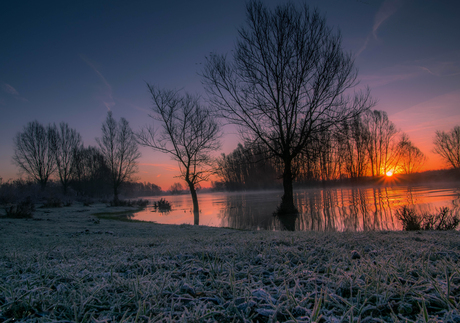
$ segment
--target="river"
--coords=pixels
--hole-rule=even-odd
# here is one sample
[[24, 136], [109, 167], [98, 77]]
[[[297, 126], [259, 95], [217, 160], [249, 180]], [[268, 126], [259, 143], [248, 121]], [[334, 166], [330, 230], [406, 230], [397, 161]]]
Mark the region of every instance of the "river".
[[[406, 204], [419, 212], [435, 212], [442, 207], [448, 207], [456, 212], [460, 211], [460, 185], [442, 184], [422, 186], [390, 186], [351, 188], [303, 189], [294, 191], [296, 205], [300, 213], [290, 224], [295, 230], [336, 231], [402, 230], [401, 224], [395, 216], [397, 210]], [[280, 230], [287, 225], [272, 215], [281, 201], [282, 191], [258, 191], [256, 192], [228, 192], [198, 193], [200, 209], [200, 225], [250, 230]], [[168, 224], [193, 224], [192, 200], [189, 194], [182, 195], [160, 196], [171, 203], [172, 211], [165, 213], [154, 209], [151, 202], [145, 210], [134, 214], [133, 219]], [[149, 201], [157, 201], [161, 197], [149, 197]]]

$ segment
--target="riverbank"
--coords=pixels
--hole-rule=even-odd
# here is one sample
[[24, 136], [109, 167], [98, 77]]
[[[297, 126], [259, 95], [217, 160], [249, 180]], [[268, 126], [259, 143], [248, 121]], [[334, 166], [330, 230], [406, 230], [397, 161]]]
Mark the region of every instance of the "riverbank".
[[75, 205], [69, 208], [37, 209], [32, 219], [12, 219], [0, 217], [0, 322], [125, 322], [192, 321], [207, 322], [284, 321], [299, 322], [317, 320], [321, 317], [323, 322], [351, 322], [359, 318], [361, 322], [409, 320], [416, 321], [441, 320], [445, 322], [460, 322], [460, 232], [388, 232], [340, 233], [251, 231], [185, 225], [163, 225], [145, 222], [126, 222], [99, 218], [93, 213], [130, 211], [130, 208], [108, 208], [102, 205]]

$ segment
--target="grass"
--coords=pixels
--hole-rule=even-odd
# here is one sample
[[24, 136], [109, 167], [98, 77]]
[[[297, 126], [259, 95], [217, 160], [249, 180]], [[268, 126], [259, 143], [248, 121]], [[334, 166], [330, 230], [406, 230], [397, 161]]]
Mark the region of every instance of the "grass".
[[75, 206], [71, 209], [53, 209], [51, 214], [39, 209], [34, 215], [34, 220], [0, 218], [0, 322], [48, 322], [52, 321], [81, 322], [272, 322], [280, 321], [301, 322], [458, 322], [460, 318], [460, 236], [458, 231], [386, 232], [343, 233], [243, 231], [189, 225], [171, 226], [143, 222], [95, 221], [90, 208], [83, 212]]

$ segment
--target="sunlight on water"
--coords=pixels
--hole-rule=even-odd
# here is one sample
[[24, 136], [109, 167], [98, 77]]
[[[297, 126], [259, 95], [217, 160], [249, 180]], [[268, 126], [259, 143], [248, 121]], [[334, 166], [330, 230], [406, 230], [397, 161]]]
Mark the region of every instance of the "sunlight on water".
[[[460, 203], [460, 190], [452, 186], [398, 186], [396, 187], [352, 188], [315, 189], [295, 190], [295, 202], [300, 214], [295, 221], [295, 230], [336, 231], [399, 230], [402, 226], [395, 217], [396, 210], [404, 205], [412, 206], [419, 212], [434, 212], [441, 207], [447, 207], [458, 211]], [[283, 226], [278, 219], [273, 216], [281, 199], [282, 191], [264, 191], [260, 192], [206, 193], [199, 194], [200, 214], [200, 225], [246, 229], [280, 230]], [[167, 213], [158, 212], [150, 205], [143, 211], [136, 213], [132, 219], [168, 224], [193, 224], [192, 202], [190, 195], [176, 195], [172, 196], [161, 196], [172, 204], [173, 209]], [[149, 197], [151, 201], [158, 201], [161, 197]]]

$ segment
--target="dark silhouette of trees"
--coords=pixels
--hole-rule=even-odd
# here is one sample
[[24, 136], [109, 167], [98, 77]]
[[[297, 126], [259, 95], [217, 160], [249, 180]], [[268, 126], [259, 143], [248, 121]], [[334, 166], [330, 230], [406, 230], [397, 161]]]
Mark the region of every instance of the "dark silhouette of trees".
[[[370, 176], [382, 176], [384, 170], [407, 174], [419, 172], [426, 160], [425, 155], [410, 141], [408, 136], [404, 134], [399, 138], [395, 135], [399, 133], [384, 112], [369, 110], [350, 120], [342, 122], [338, 125], [314, 134], [301, 152], [292, 162], [292, 169], [295, 173], [296, 177], [295, 183], [303, 185], [321, 181], [348, 179], [353, 179]], [[246, 144], [240, 144], [233, 152], [227, 155], [223, 154], [218, 160], [216, 172], [222, 182], [215, 182], [214, 188], [232, 190], [273, 188], [277, 183], [283, 171], [282, 165], [260, 145]], [[378, 171], [375, 165], [382, 165]]]
[[280, 175], [277, 169], [273, 159], [263, 148], [258, 145], [252, 144], [245, 144], [247, 145], [238, 144], [238, 146], [234, 151], [227, 155], [223, 154], [217, 159], [216, 174], [224, 181], [226, 190], [247, 190], [276, 188], [280, 184], [279, 179]]
[[131, 179], [133, 174], [137, 171], [137, 167], [136, 160], [141, 156], [138, 150], [138, 145], [134, 134], [129, 125], [128, 121], [122, 117], [119, 122], [114, 119], [111, 112], [108, 112], [106, 120], [102, 126], [102, 138], [95, 138], [100, 148], [100, 151], [110, 171], [110, 176], [114, 199], [115, 206], [119, 200], [118, 198], [120, 185]]
[[98, 148], [90, 146], [86, 148], [80, 147], [74, 151], [73, 158], [73, 162], [75, 166], [71, 179], [70, 184], [80, 195], [87, 196], [104, 196], [109, 194], [112, 190], [110, 181], [111, 175], [110, 170], [106, 163], [102, 154]]
[[63, 193], [67, 194], [68, 185], [72, 175], [76, 167], [74, 156], [76, 151], [81, 148], [82, 144], [81, 136], [75, 129], [71, 129], [67, 123], [61, 122], [58, 129], [55, 124], [49, 127], [50, 135], [50, 148], [53, 153], [59, 178], [63, 189]]
[[220, 148], [219, 140], [221, 136], [219, 125], [213, 117], [208, 109], [200, 105], [199, 99], [188, 94], [181, 96], [177, 91], [169, 90], [161, 90], [147, 84], [153, 100], [153, 114], [149, 116], [160, 122], [163, 130], [158, 134], [152, 126], [144, 129], [138, 135], [140, 144], [168, 154], [178, 162], [181, 173], [180, 177], [184, 179], [188, 186], [192, 197], [194, 217], [194, 224], [199, 225], [199, 208], [196, 190], [197, 186], [200, 182], [208, 179], [211, 173], [211, 160], [210, 153]]
[[239, 38], [231, 61], [224, 55], [213, 54], [207, 58], [207, 64], [203, 72], [204, 83], [213, 105], [218, 114], [234, 124], [240, 126], [243, 139], [250, 142], [257, 141], [263, 144], [269, 152], [281, 162], [283, 167], [282, 173], [284, 193], [282, 198], [281, 209], [296, 213], [293, 196], [293, 183], [296, 173], [292, 166], [295, 160], [316, 134], [354, 117], [375, 104], [370, 98], [369, 91], [356, 94], [352, 97], [344, 93], [357, 86], [357, 74], [351, 54], [342, 51], [340, 33], [334, 33], [317, 11], [310, 11], [306, 5], [299, 9], [290, 3], [278, 7], [273, 11], [266, 8], [260, 1], [250, 1], [247, 6], [247, 27], [239, 29]]
[[376, 176], [383, 175], [393, 167], [395, 166], [394, 161], [397, 157], [395, 153], [397, 149], [394, 139], [398, 132], [395, 125], [390, 121], [386, 112], [378, 110], [373, 110], [368, 112], [364, 116], [363, 121], [367, 129], [367, 140], [366, 144], [372, 176]]
[[121, 189], [124, 196], [130, 197], [153, 196], [161, 194], [162, 190], [161, 189], [158, 185], [148, 182], [126, 182], [122, 185]]
[[30, 122], [24, 127], [23, 132], [18, 133], [14, 139], [14, 151], [13, 162], [23, 171], [41, 184], [42, 189], [44, 189], [51, 175], [56, 169], [55, 157], [51, 148], [51, 133], [49, 127], [45, 127], [36, 120], [31, 122]]
[[184, 189], [181, 183], [177, 182], [176, 182], [172, 184], [169, 189], [170, 193], [174, 195], [181, 194]]
[[436, 131], [434, 142], [435, 147], [434, 150], [435, 153], [439, 154], [446, 163], [456, 169], [460, 169], [460, 126], [455, 126], [450, 132]]
[[397, 165], [398, 173], [409, 174], [415, 173], [419, 171], [423, 166], [427, 159], [425, 155], [421, 152], [419, 148], [415, 147], [406, 134], [403, 134], [399, 143], [398, 144], [398, 152], [399, 156], [397, 161]]

